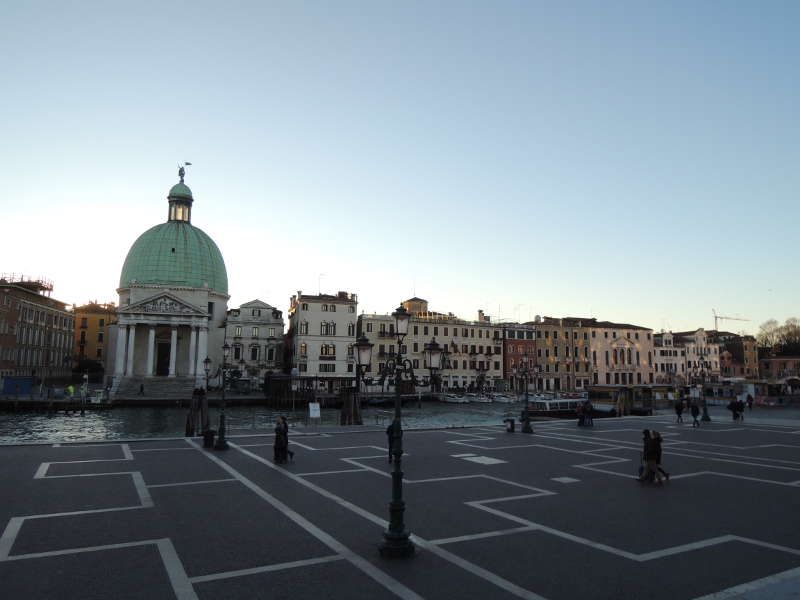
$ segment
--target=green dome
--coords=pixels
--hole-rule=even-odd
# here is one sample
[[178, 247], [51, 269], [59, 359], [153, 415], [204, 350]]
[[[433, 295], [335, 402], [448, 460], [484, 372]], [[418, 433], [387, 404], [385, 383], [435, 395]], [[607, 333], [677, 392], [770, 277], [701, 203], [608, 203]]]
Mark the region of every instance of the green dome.
[[[170, 287], [203, 287], [206, 282], [211, 290], [227, 295], [228, 291], [227, 273], [224, 261], [217, 245], [206, 233], [187, 222], [179, 221], [170, 221], [149, 229], [136, 240], [129, 251], [124, 263], [120, 278], [120, 288], [128, 287], [134, 279], [136, 284]], [[191, 194], [188, 187], [182, 184], [178, 184], [171, 189], [170, 196], [185, 191], [190, 198]]]
[[177, 184], [172, 187], [169, 193], [168, 198], [178, 197], [183, 198], [193, 199], [191, 189], [182, 182]]

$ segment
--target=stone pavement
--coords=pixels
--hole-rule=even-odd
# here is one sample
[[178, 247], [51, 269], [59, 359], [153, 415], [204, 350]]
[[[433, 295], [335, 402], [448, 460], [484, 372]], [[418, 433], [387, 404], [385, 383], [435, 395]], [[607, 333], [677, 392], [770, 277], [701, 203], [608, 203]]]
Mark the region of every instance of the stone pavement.
[[[7, 445], [0, 447], [0, 586], [3, 598], [314, 598], [378, 599], [385, 598], [544, 598], [548, 599], [611, 598], [800, 598], [800, 421], [794, 412], [761, 409], [746, 413], [744, 423], [731, 421], [729, 412], [714, 406], [711, 423], [692, 429], [690, 418], [676, 425], [674, 415], [596, 420], [593, 429], [577, 428], [574, 421], [535, 422], [533, 435], [506, 432], [503, 424], [478, 428], [405, 431], [405, 521], [418, 550], [411, 560], [380, 559], [377, 548], [387, 523], [391, 484], [384, 431], [375, 427], [302, 428], [289, 434], [295, 460], [279, 465], [272, 463], [272, 435], [268, 432], [233, 433], [229, 452], [206, 450], [198, 438], [68, 444]], [[663, 462], [672, 477], [663, 487], [635, 483], [643, 427], [660, 430], [665, 438]]]

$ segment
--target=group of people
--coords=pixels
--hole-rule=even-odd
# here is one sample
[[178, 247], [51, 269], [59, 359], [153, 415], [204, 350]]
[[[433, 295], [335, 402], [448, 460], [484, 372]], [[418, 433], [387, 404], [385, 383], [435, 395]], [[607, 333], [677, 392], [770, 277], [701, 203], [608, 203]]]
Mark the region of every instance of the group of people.
[[655, 485], [662, 485], [664, 480], [669, 481], [670, 474], [661, 468], [661, 462], [662, 450], [661, 446], [663, 439], [660, 433], [654, 430], [644, 429], [642, 433], [643, 437], [643, 445], [642, 460], [644, 463], [639, 476], [635, 479], [641, 483], [652, 481], [653, 475], [657, 480]]
[[290, 459], [293, 459], [294, 453], [288, 449], [288, 424], [285, 416], [281, 416], [276, 423], [275, 431], [274, 452], [274, 463], [283, 463]]
[[[698, 406], [696, 401], [692, 401], [690, 408], [690, 413], [693, 418], [693, 427], [699, 427], [698, 417], [700, 413], [700, 410]], [[682, 415], [684, 408], [682, 400], [677, 400], [675, 404], [675, 410], [677, 417], [677, 423], [683, 422]]]
[[577, 406], [576, 411], [578, 418], [578, 426], [580, 427], [584, 426], [589, 427], [593, 426], [593, 406], [588, 399], [586, 402]]

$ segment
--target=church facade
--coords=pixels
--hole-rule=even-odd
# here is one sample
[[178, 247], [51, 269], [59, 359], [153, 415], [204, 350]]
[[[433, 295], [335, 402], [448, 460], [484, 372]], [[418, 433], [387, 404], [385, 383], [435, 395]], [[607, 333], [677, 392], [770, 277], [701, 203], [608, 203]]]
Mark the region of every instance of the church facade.
[[146, 231], [133, 244], [123, 265], [118, 291], [119, 305], [116, 322], [109, 330], [109, 366], [113, 366], [113, 380], [110, 392], [111, 398], [136, 396], [142, 391], [146, 396], [171, 397], [188, 397], [195, 387], [205, 386], [206, 376], [204, 360], [211, 359], [210, 371], [213, 376], [222, 362], [222, 349], [225, 339], [228, 293], [227, 271], [219, 248], [207, 234], [191, 224], [193, 195], [183, 181], [184, 171], [180, 168], [180, 182], [171, 189], [168, 196], [168, 221]]

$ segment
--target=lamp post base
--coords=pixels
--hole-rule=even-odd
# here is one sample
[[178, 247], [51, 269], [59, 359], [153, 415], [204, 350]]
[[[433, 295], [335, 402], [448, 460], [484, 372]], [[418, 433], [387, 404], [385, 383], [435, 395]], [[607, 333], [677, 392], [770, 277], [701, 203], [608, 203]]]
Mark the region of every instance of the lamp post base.
[[409, 540], [409, 532], [404, 532], [400, 534], [394, 534], [388, 530], [384, 532], [384, 539], [380, 544], [379, 549], [381, 557], [391, 559], [400, 559], [412, 557], [415, 553], [415, 547]]
[[706, 422], [710, 422], [711, 420], [711, 419], [707, 412], [702, 415], [700, 420]]

